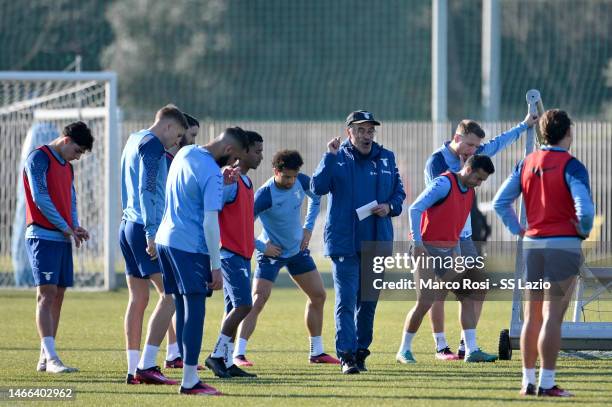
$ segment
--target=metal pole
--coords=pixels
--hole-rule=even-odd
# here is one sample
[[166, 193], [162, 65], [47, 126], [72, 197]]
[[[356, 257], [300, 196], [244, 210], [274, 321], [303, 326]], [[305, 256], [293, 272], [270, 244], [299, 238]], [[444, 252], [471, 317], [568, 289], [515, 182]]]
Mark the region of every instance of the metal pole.
[[104, 158], [105, 172], [105, 188], [106, 192], [105, 209], [104, 236], [105, 240], [104, 266], [105, 290], [112, 290], [116, 288], [115, 263], [115, 255], [117, 247], [118, 216], [119, 202], [119, 138], [117, 98], [117, 78], [114, 73], [105, 84], [105, 104], [108, 109], [108, 113], [106, 117], [106, 132], [104, 142], [106, 146], [106, 153]]
[[482, 99], [483, 117], [485, 121], [494, 121], [499, 120], [501, 91], [500, 66], [500, 49], [501, 45], [500, 34], [500, 9], [499, 0], [483, 0], [482, 21]]
[[446, 138], [445, 130], [445, 126], [447, 119], [447, 0], [433, 0], [432, 5], [432, 103], [433, 141], [436, 145]]
[[433, 17], [432, 26], [432, 122], [442, 122], [447, 120], [447, 0], [432, 0]]

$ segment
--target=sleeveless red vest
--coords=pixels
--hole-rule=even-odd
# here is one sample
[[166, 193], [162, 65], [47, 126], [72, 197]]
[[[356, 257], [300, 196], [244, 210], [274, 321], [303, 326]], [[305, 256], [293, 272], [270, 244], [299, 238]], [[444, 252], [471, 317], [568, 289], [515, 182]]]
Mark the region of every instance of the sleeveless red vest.
[[577, 232], [572, 220], [577, 221], [573, 199], [565, 178], [565, 167], [573, 158], [567, 151], [540, 150], [529, 155], [524, 160], [521, 175], [521, 187], [526, 209], [528, 226], [526, 235], [530, 237], [541, 237], [578, 236]]
[[422, 214], [420, 227], [423, 241], [439, 247], [453, 247], [457, 245], [459, 240], [460, 234], [465, 224], [471, 209], [474, 200], [475, 192], [473, 188], [469, 188], [466, 192], [462, 192], [459, 187], [456, 173], [447, 171], [440, 175], [447, 177], [450, 180], [451, 188], [448, 195], [440, 202], [429, 208]]
[[219, 216], [221, 243], [222, 248], [239, 255], [250, 260], [254, 249], [254, 195], [252, 182], [249, 177], [250, 187], [245, 184], [243, 179], [240, 176], [237, 185], [237, 192], [235, 200], [233, 202], [225, 204]]
[[[72, 204], [72, 196], [73, 170], [72, 165], [68, 162], [61, 164], [53, 154], [49, 146], [45, 145], [36, 149], [44, 152], [49, 157], [49, 167], [46, 174], [47, 187], [51, 200], [58, 212], [70, 227], [73, 227], [71, 210]], [[48, 221], [38, 208], [33, 198], [25, 170], [23, 171], [23, 179], [26, 202], [26, 225], [30, 225], [34, 224], [41, 227], [52, 230], [57, 230], [56, 226]]]

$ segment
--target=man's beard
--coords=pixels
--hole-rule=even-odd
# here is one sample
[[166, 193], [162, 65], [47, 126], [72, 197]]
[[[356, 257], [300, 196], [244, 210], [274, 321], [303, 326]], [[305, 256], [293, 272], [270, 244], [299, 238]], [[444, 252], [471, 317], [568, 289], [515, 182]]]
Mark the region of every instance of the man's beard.
[[216, 164], [217, 163], [219, 167], [223, 167], [227, 165], [231, 156], [229, 155], [225, 155], [216, 160]]

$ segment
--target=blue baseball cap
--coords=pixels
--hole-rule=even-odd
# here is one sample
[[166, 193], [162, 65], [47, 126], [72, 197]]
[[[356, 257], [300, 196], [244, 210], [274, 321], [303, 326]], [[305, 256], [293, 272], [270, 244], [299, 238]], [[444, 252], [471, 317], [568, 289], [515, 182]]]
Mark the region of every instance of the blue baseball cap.
[[367, 111], [363, 110], [358, 110], [360, 111], [355, 111], [349, 114], [346, 120], [346, 127], [350, 126], [351, 124], [370, 123], [374, 125], [380, 125], [380, 123], [374, 119], [373, 114]]

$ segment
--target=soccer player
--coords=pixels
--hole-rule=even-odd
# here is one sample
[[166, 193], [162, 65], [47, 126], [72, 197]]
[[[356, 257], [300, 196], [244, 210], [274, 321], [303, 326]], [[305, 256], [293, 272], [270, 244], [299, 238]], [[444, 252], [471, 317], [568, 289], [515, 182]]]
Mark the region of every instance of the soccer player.
[[[238, 343], [234, 355], [234, 361], [237, 365], [248, 366], [253, 364], [246, 359], [247, 342], [256, 327], [257, 319], [270, 296], [273, 285], [281, 268], [286, 267], [292, 279], [308, 298], [306, 306], [305, 321], [310, 337], [310, 363], [327, 363], [336, 364], [340, 362], [324, 352], [322, 337], [323, 312], [326, 294], [321, 277], [311, 256], [308, 246], [320, 206], [320, 197], [310, 191], [310, 178], [299, 171], [304, 162], [298, 151], [292, 150], [283, 150], [276, 153], [272, 161], [274, 174], [255, 194], [255, 216], [260, 218], [263, 229], [256, 242], [257, 256], [257, 266], [253, 291], [254, 302], [251, 310], [240, 326]], [[303, 226], [301, 220], [301, 206], [306, 195], [310, 198], [305, 221]]]
[[224, 205], [219, 217], [221, 236], [221, 249], [223, 284], [225, 303], [225, 313], [217, 342], [212, 353], [206, 360], [206, 365], [219, 377], [225, 378], [234, 377], [256, 377], [256, 375], [246, 372], [238, 367], [233, 360], [234, 343], [238, 326], [251, 310], [252, 306], [251, 283], [251, 259], [254, 248], [254, 196], [252, 180], [247, 176], [248, 170], [256, 170], [263, 158], [263, 139], [260, 134], [252, 131], [246, 131], [249, 144], [245, 154], [239, 160], [237, 168], [239, 175], [237, 181], [224, 186], [223, 199]]
[[[354, 374], [367, 370], [365, 360], [370, 354], [369, 347], [373, 340], [373, 326], [378, 297], [362, 296], [360, 276], [367, 271], [361, 270], [362, 248], [364, 242], [376, 242], [382, 246], [388, 246], [394, 239], [392, 217], [401, 215], [403, 202], [406, 197], [393, 152], [375, 142], [376, 126], [380, 125], [371, 112], [361, 110], [350, 113], [345, 121], [347, 138], [343, 143], [338, 136], [327, 143], [327, 150], [312, 177], [312, 191], [319, 195], [328, 195], [329, 204], [325, 230], [325, 255], [331, 257], [336, 301], [335, 305], [336, 351], [341, 360], [341, 369], [344, 374]], [[371, 215], [360, 220], [355, 210], [376, 200], [377, 205], [371, 209]]]
[[[200, 128], [199, 121], [192, 116], [184, 112], [183, 113], [188, 125], [187, 129], [177, 144], [166, 151], [167, 167], [169, 169], [174, 156], [179, 149], [185, 146], [194, 144]], [[165, 365], [166, 368], [182, 368], [183, 364], [179, 347], [177, 343], [175, 330], [176, 322], [174, 315], [168, 327], [168, 331], [166, 336], [167, 342]], [[199, 370], [203, 369], [202, 365], [197, 367]]]
[[[482, 144], [481, 143], [485, 137], [485, 133], [478, 123], [472, 120], [461, 120], [451, 140], [446, 142], [429, 157], [424, 170], [426, 186], [430, 185], [434, 179], [446, 171], [458, 172], [469, 157], [476, 154], [492, 157], [502, 151], [516, 141], [527, 128], [533, 126], [537, 118], [528, 114], [523, 121], [513, 128]], [[465, 341], [461, 339], [457, 354], [453, 353], [448, 345], [444, 331], [444, 298], [434, 303], [429, 314], [436, 348], [436, 358], [442, 360], [452, 360], [463, 359], [465, 355]], [[461, 233], [460, 242], [460, 250], [462, 255], [476, 257], [478, 252], [472, 238], [472, 226], [471, 217], [469, 216]], [[484, 297], [471, 302], [475, 306], [476, 320], [480, 319]], [[470, 269], [465, 276], [475, 279], [480, 278], [478, 270]], [[484, 294], [461, 290], [455, 293], [459, 296], [465, 295], [480, 296]]]
[[206, 295], [209, 289], [218, 290], [222, 285], [218, 212], [222, 209], [223, 177], [219, 167], [232, 164], [243, 155], [248, 143], [245, 133], [241, 128], [228, 128], [219, 136], [205, 146], [188, 146], [180, 149], [172, 163], [168, 176], [165, 211], [156, 238], [162, 272], [165, 292], [173, 295], [176, 309], [176, 336], [182, 347], [183, 373], [180, 393], [192, 395], [220, 395], [217, 390], [201, 382], [196, 372], [203, 334]]
[[61, 135], [46, 145], [41, 146], [30, 153], [24, 165], [23, 180], [26, 202], [26, 247], [37, 292], [36, 323], [41, 342], [41, 354], [36, 370], [52, 373], [69, 373], [78, 371], [78, 369], [64, 365], [57, 354], [55, 339], [57, 335], [62, 305], [66, 288], [73, 286], [73, 263], [71, 237], [78, 249], [89, 237], [88, 232], [79, 225], [73, 168], [70, 162], [79, 159], [83, 153], [92, 149], [94, 139], [90, 130], [85, 123], [78, 121], [65, 126]]
[[[175, 145], [183, 135], [188, 126], [185, 117], [176, 106], [168, 105], [156, 112], [155, 121], [149, 129], [139, 131], [130, 135], [124, 148], [121, 159], [122, 200], [123, 216], [119, 233], [120, 245], [126, 264], [126, 277], [129, 294], [129, 299], [125, 316], [125, 329], [128, 367], [126, 384], [152, 383], [157, 384], [177, 384], [174, 380], [166, 379], [155, 362], [159, 348], [171, 320], [174, 309], [172, 298], [164, 294], [162, 279], [158, 262], [155, 237], [164, 209], [164, 198], [167, 174], [167, 165], [165, 151]], [[150, 280], [160, 296], [149, 322], [146, 343], [142, 355], [139, 359], [144, 312], [148, 304]]]
[[[574, 139], [572, 123], [566, 111], [554, 109], [546, 111], [538, 123], [547, 145], [531, 154], [521, 161], [499, 190], [494, 200], [494, 208], [506, 227], [515, 235], [524, 236], [523, 251], [525, 266], [525, 277], [528, 282], [546, 281], [554, 285], [549, 290], [530, 290], [526, 292], [527, 298], [524, 308], [524, 320], [520, 340], [523, 368], [523, 373], [521, 394], [558, 397], [567, 397], [573, 395], [556, 385], [555, 378], [556, 361], [561, 344], [561, 327], [583, 259], [580, 242], [589, 235], [593, 225], [594, 207], [591, 196], [588, 171], [583, 164], [568, 152]], [[513, 209], [513, 203], [522, 193], [525, 206], [528, 227], [525, 231], [521, 226]], [[539, 383], [537, 392], [535, 368], [538, 354], [541, 360]]]
[[184, 112], [182, 112], [187, 122], [188, 128], [180, 139], [178, 143], [166, 150], [167, 165], [168, 169], [169, 169], [174, 156], [178, 151], [181, 148], [188, 145], [193, 145], [200, 129], [200, 124], [198, 120], [194, 117]]
[[[418, 296], [416, 303], [407, 315], [404, 327], [402, 343], [396, 357], [397, 362], [407, 364], [416, 362], [412, 353], [412, 341], [424, 317], [436, 300], [445, 297], [447, 289], [432, 289], [420, 285], [425, 283], [456, 281], [458, 276], [452, 267], [446, 267], [447, 259], [455, 257], [459, 242], [460, 234], [470, 213], [475, 194], [474, 188], [479, 186], [489, 175], [494, 173], [494, 167], [490, 157], [482, 155], [472, 155], [467, 160], [461, 171], [457, 173], [447, 171], [433, 180], [412, 204], [409, 211], [411, 233], [414, 240], [414, 257], [423, 259], [426, 263], [421, 265], [415, 275]], [[481, 351], [477, 345], [476, 336], [476, 315], [470, 296], [463, 296], [458, 299], [462, 302], [460, 318], [466, 345], [465, 362], [493, 362], [498, 358]]]

